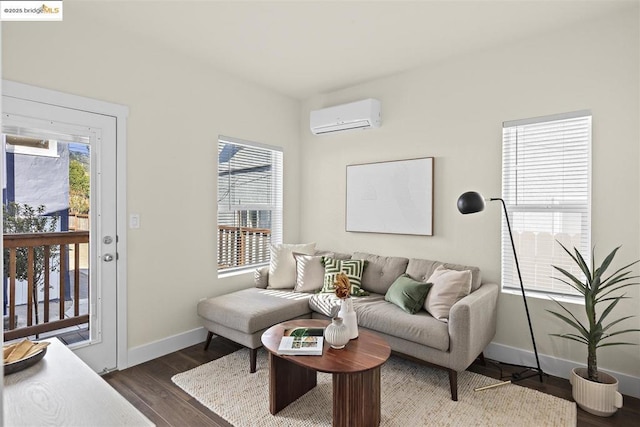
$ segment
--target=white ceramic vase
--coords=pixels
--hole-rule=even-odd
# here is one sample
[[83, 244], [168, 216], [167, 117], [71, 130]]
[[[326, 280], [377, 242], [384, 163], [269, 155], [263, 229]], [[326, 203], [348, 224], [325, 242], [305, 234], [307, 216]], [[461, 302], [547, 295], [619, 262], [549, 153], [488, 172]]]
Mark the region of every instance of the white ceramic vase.
[[354, 339], [358, 337], [358, 327], [356, 313], [353, 307], [353, 301], [350, 297], [345, 299], [341, 300], [341, 305], [340, 309], [338, 313], [338, 317], [341, 317], [349, 332], [349, 339]]
[[330, 346], [335, 349], [340, 349], [344, 348], [349, 341], [348, 329], [344, 324], [342, 318], [336, 316], [332, 321], [325, 329], [324, 335], [325, 339]]
[[607, 417], [613, 415], [623, 404], [623, 397], [618, 391], [618, 383], [617, 379], [603, 372], [599, 372], [598, 376], [601, 382], [594, 382], [586, 379], [587, 373], [587, 368], [574, 368], [571, 373], [570, 382], [572, 385], [572, 394], [574, 399], [580, 408], [592, 414], [603, 417]]

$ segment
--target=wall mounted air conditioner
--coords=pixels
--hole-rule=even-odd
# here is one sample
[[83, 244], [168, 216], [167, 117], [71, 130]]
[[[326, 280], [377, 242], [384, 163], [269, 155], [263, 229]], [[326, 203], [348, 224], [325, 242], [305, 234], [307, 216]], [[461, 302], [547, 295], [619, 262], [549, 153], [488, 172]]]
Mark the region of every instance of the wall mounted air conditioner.
[[376, 128], [381, 126], [381, 112], [380, 101], [372, 98], [313, 111], [310, 114], [310, 128], [312, 133], [316, 135], [355, 129], [361, 129]]

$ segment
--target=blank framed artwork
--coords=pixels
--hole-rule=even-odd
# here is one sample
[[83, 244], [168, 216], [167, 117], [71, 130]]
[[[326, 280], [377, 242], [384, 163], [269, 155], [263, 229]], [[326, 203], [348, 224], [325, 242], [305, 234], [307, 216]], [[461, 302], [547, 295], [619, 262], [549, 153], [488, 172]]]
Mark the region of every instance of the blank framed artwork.
[[346, 170], [346, 232], [364, 232], [433, 236], [433, 157], [423, 158], [354, 165], [347, 165]]

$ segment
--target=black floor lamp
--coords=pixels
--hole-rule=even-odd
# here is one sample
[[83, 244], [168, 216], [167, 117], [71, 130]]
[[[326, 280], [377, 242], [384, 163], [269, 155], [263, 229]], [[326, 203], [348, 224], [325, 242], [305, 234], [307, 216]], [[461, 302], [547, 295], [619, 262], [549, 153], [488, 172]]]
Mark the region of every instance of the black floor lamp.
[[[513, 374], [511, 382], [526, 379], [538, 375], [542, 383], [543, 379], [543, 372], [540, 366], [536, 344], [530, 316], [518, 260], [510, 224], [509, 217], [504, 200], [501, 198], [490, 198], [486, 201], [501, 201], [507, 225], [517, 271], [529, 328], [537, 365], [537, 368], [521, 366], [527, 369], [522, 372]], [[485, 199], [477, 192], [470, 191], [464, 193], [458, 198], [457, 205], [459, 211], [463, 214], [470, 214], [482, 211], [485, 207]], [[521, 375], [528, 370], [535, 371], [529, 375]]]

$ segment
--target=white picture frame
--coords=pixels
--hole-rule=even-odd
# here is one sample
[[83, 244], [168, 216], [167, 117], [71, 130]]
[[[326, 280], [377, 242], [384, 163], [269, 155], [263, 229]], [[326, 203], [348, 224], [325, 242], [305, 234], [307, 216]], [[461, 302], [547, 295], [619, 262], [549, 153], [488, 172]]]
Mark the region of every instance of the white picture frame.
[[346, 167], [346, 222], [345, 227], [347, 232], [361, 232], [399, 234], [433, 236], [433, 157], [421, 158], [352, 165]]

